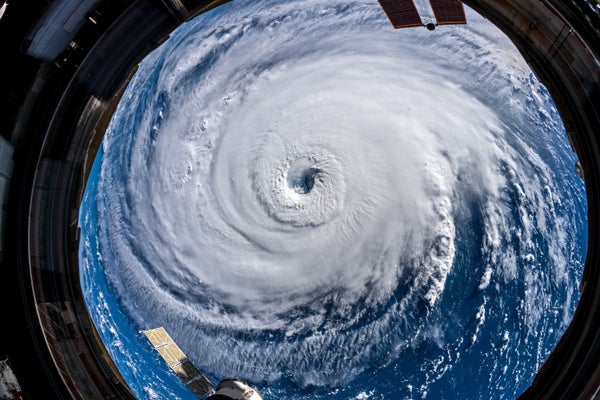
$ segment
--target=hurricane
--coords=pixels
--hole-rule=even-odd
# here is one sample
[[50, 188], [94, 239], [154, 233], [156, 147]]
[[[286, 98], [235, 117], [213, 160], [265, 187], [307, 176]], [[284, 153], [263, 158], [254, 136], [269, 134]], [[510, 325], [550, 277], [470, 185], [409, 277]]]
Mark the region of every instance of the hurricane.
[[144, 342], [139, 331], [163, 325], [194, 364], [210, 379], [240, 377], [254, 383], [267, 399], [516, 398], [527, 386], [568, 325], [576, 307], [586, 244], [585, 183], [572, 171], [577, 160], [548, 91], [533, 74], [512, 43], [493, 25], [467, 8], [468, 25], [394, 30], [376, 1], [233, 1], [186, 22], [142, 61], [128, 85], [104, 137], [82, 202], [80, 259], [82, 286], [89, 310], [109, 351], [138, 398], [186, 398], [186, 392], [172, 392], [177, 379], [165, 372], [157, 379], [152, 372], [163, 367]]

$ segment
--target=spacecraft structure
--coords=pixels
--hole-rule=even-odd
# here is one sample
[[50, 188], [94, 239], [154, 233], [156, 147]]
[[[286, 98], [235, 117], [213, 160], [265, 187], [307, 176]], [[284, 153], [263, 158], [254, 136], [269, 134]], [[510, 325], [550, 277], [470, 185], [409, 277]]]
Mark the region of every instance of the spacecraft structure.
[[166, 362], [170, 368], [177, 376], [199, 399], [206, 400], [264, 400], [258, 391], [247, 383], [238, 379], [226, 379], [222, 381], [215, 387], [212, 382], [201, 373], [173, 340], [163, 327], [158, 327], [153, 329], [142, 331], [154, 348]]
[[457, 0], [430, 0], [429, 3], [433, 12], [436, 22], [424, 23], [413, 0], [378, 0], [380, 5], [395, 29], [418, 26], [424, 26], [433, 31], [437, 25], [458, 25], [467, 23], [464, 7], [461, 1]]

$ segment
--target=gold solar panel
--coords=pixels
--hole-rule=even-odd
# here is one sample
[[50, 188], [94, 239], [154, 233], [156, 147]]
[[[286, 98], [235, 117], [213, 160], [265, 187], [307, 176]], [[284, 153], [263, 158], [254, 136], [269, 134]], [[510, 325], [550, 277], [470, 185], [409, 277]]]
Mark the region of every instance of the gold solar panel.
[[157, 348], [157, 350], [170, 367], [180, 363], [187, 358], [181, 350], [175, 343], [171, 343]]
[[173, 341], [164, 328], [160, 327], [158, 328], [144, 331], [145, 334], [155, 348], [169, 343], [173, 343]]
[[173, 340], [163, 327], [142, 331], [155, 349], [179, 378], [197, 397], [202, 398], [215, 388], [212, 384], [191, 362], [184, 353]]

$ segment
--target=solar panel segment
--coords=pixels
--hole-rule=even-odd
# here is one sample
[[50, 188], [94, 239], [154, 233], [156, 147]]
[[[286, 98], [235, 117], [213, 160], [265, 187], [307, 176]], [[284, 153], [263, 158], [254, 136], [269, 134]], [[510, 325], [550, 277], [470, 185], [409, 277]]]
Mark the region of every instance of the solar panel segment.
[[167, 363], [169, 366], [190, 390], [199, 398], [202, 398], [215, 388], [210, 381], [191, 363], [187, 357], [170, 336], [163, 327], [142, 331], [155, 349]]
[[411, 0], [378, 0], [381, 6], [394, 28], [400, 28], [416, 26], [422, 26], [423, 24], [417, 9], [413, 1]]
[[437, 24], [437, 25], [460, 24], [467, 24], [464, 7], [461, 1], [457, 0], [430, 0], [430, 4], [434, 14]]

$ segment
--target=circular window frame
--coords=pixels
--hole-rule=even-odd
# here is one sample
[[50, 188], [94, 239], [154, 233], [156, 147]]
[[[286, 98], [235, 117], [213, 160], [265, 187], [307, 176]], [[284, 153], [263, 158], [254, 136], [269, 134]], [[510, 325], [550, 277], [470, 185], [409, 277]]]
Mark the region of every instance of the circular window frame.
[[[51, 62], [43, 62], [16, 121], [13, 136], [20, 137], [8, 207], [7, 232], [15, 232], [6, 258], [19, 269], [19, 288], [30, 333], [40, 361], [58, 397], [79, 399], [135, 398], [112, 362], [97, 333], [87, 310], [78, 280], [78, 211], [87, 176], [104, 131], [129, 79], [140, 61], [182, 23], [225, 2], [198, 0], [130, 1], [107, 0], [97, 3], [105, 8], [77, 33], [68, 49]], [[563, 120], [573, 151], [578, 155], [585, 182], [588, 205], [588, 247], [578, 306], [570, 325], [539, 371], [531, 386], [518, 398], [592, 398], [600, 388], [600, 279], [599, 239], [600, 150], [595, 133], [600, 132], [600, 31], [593, 26], [600, 26], [600, 16], [585, 8], [589, 1], [531, 0], [463, 0], [466, 4], [498, 26], [515, 44], [536, 75], [547, 87]]]

